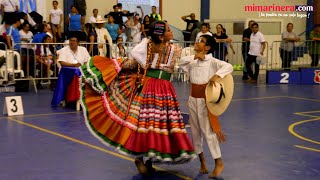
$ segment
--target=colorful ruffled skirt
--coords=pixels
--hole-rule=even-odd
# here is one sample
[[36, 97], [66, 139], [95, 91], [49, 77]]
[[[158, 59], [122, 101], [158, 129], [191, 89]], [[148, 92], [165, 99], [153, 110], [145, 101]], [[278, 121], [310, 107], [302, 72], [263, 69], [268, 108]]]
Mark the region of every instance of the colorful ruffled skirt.
[[91, 133], [103, 143], [109, 146], [115, 147], [118, 152], [133, 157], [142, 157], [146, 160], [150, 160], [155, 163], [163, 163], [176, 164], [188, 162], [196, 157], [193, 147], [189, 138], [183, 122], [175, 91], [170, 81], [166, 80], [147, 77], [146, 78], [142, 87], [137, 87], [137, 73], [126, 72], [121, 70], [121, 60], [109, 59], [101, 57], [95, 56], [85, 65], [81, 67], [82, 76], [81, 91], [81, 103], [84, 111], [85, 121], [87, 126]]

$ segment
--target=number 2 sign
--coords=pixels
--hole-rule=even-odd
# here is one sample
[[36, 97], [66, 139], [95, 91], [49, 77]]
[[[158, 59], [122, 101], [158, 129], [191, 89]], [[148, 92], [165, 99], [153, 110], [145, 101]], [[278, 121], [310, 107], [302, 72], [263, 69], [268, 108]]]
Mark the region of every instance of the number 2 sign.
[[20, 115], [24, 114], [22, 102], [22, 100], [21, 96], [12, 96], [10, 97], [5, 97], [5, 102], [3, 112], [3, 114], [8, 114], [8, 116], [19, 115]]

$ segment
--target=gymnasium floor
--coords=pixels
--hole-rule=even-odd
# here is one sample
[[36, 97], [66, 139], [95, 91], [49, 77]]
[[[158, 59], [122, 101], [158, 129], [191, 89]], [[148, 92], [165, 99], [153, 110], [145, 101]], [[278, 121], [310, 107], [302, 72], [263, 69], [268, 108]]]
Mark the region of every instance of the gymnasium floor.
[[[227, 136], [227, 142], [221, 145], [225, 169], [222, 175], [225, 180], [320, 180], [320, 86], [288, 85], [275, 85], [269, 86], [265, 85], [243, 84], [240, 80], [236, 80], [234, 98], [226, 113], [221, 116], [221, 123], [224, 131]], [[90, 134], [85, 125], [82, 114], [71, 109], [59, 107], [54, 109], [50, 108], [52, 92], [48, 90], [40, 90], [37, 95], [33, 92], [25, 93], [0, 93], [0, 101], [4, 102], [4, 96], [22, 95], [25, 116], [8, 117], [0, 114], [0, 180], [98, 180], [102, 179], [113, 180], [122, 180], [163, 179], [167, 180], [184, 179], [207, 179], [207, 175], [198, 175], [199, 162], [196, 160], [188, 164], [171, 166], [163, 165], [157, 166], [158, 172], [151, 176], [145, 177], [138, 175], [131, 159], [115, 153], [109, 148], [104, 146]], [[174, 82], [181, 106], [181, 111], [188, 113], [187, 102], [189, 91], [189, 84], [178, 82]], [[206, 148], [208, 168], [212, 169], [214, 164]], [[3, 103], [0, 103], [0, 109], [3, 109]]]

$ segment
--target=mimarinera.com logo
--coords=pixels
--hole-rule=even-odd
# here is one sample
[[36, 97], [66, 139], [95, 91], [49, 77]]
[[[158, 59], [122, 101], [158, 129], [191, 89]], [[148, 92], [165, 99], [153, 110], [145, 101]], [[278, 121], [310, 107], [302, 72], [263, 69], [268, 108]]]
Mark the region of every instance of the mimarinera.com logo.
[[251, 5], [246, 5], [244, 8], [245, 11], [252, 12], [266, 12], [270, 11], [279, 12], [285, 12], [289, 11], [294, 12], [308, 12], [313, 11], [314, 6], [302, 5], [274, 5], [276, 4], [268, 5], [257, 5], [253, 4]]

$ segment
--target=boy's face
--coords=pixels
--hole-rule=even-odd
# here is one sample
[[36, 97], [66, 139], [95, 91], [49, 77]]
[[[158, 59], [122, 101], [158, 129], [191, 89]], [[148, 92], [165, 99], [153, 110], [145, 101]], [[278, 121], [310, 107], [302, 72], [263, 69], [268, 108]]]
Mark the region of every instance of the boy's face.
[[194, 50], [198, 53], [201, 52], [205, 52], [207, 50], [206, 41], [207, 41], [206, 38], [200, 37], [196, 42], [194, 46]]
[[58, 3], [57, 2], [53, 2], [53, 7], [56, 8], [58, 7]]

